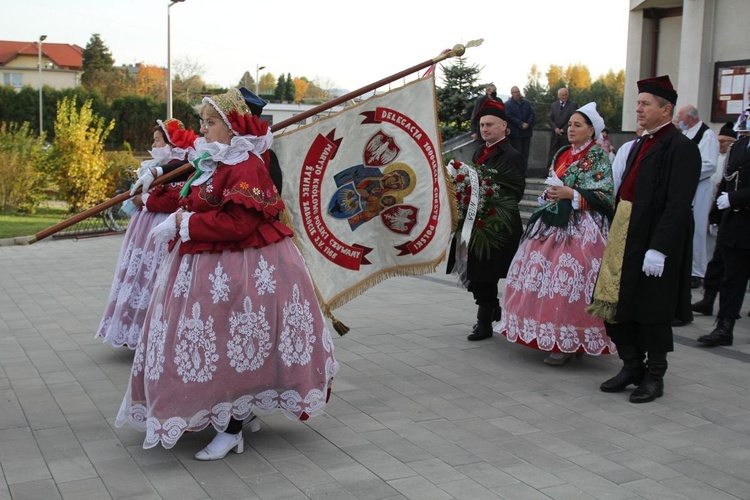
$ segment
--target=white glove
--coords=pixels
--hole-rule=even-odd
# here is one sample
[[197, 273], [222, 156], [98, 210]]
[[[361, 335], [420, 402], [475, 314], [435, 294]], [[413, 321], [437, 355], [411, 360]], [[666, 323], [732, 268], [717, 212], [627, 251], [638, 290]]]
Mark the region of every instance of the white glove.
[[723, 210], [729, 208], [730, 208], [730, 204], [729, 200], [728, 195], [726, 192], [722, 192], [717, 199], [716, 204], [718, 208], [718, 209]]
[[[152, 173], [152, 169], [150, 168], [141, 176], [140, 176], [136, 182], [131, 188], [130, 194], [134, 196], [138, 187], [142, 185], [142, 193], [146, 193], [150, 187], [155, 178]], [[156, 167], [157, 175], [161, 175], [160, 167]]]
[[178, 231], [176, 225], [176, 213], [171, 213], [166, 220], [151, 229], [149, 233], [149, 237], [153, 237], [155, 244], [161, 244], [167, 243], [170, 241], [177, 235]]
[[662, 253], [653, 249], [649, 249], [646, 253], [644, 258], [642, 271], [648, 276], [661, 277], [663, 273], [664, 265], [666, 256]]
[[718, 224], [710, 224], [708, 230], [708, 231], [711, 236], [716, 237], [718, 236]]

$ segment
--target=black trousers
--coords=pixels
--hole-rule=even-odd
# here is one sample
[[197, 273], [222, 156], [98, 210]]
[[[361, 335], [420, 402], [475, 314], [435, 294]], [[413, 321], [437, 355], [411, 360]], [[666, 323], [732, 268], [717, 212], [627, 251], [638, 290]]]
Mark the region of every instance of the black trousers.
[[721, 256], [720, 245], [716, 243], [712, 257], [708, 263], [703, 281], [703, 289], [718, 293], [723, 275], [724, 271], [724, 263]]
[[617, 323], [615, 324], [605, 322], [605, 327], [608, 335], [619, 349], [623, 346], [633, 346], [638, 352], [649, 353], [664, 353], [673, 351], [673, 337], [671, 323], [647, 324], [632, 322]]
[[738, 319], [747, 286], [748, 278], [750, 278], [750, 249], [735, 248], [725, 245], [717, 243], [724, 269], [721, 281], [719, 287], [719, 307], [718, 316], [730, 319]]
[[477, 306], [482, 307], [486, 307], [491, 309], [500, 305], [498, 295], [498, 282], [478, 282], [472, 281], [467, 289], [473, 294]]

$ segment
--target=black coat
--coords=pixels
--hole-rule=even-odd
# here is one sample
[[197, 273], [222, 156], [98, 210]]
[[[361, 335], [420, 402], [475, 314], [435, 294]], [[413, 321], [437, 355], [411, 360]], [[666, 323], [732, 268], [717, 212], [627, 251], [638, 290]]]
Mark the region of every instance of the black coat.
[[[690, 287], [693, 225], [692, 202], [699, 179], [701, 167], [701, 156], [697, 145], [669, 124], [668, 129], [642, 159], [636, 174], [635, 194], [625, 247], [618, 305], [615, 320], [619, 322], [632, 321], [645, 324], [669, 323], [676, 318], [685, 321], [692, 320]], [[664, 271], [662, 277], [648, 277], [642, 270], [645, 253], [650, 249], [654, 249], [666, 255]]]
[[[467, 277], [469, 281], [483, 283], [497, 283], [501, 278], [505, 278], [520, 241], [522, 233], [522, 223], [517, 204], [516, 209], [512, 216], [512, 225], [513, 229], [503, 249], [491, 248], [489, 256], [480, 260], [473, 252], [469, 252], [467, 267]], [[517, 201], [522, 199], [525, 187], [525, 179], [523, 175], [525, 161], [522, 155], [510, 145], [507, 139], [498, 145], [497, 149], [485, 160], [484, 165], [491, 166], [506, 162], [518, 171], [519, 177], [510, 185], [502, 185], [502, 189], [513, 191]], [[457, 241], [455, 236], [452, 241], [447, 264], [447, 273], [452, 272], [455, 262], [455, 249]], [[481, 144], [473, 154], [472, 161], [476, 162], [482, 150]]]
[[713, 223], [720, 223], [717, 242], [733, 248], [750, 249], [750, 150], [747, 146], [750, 138], [743, 136], [733, 143], [727, 157], [726, 175], [731, 177], [736, 171], [736, 177], [729, 181], [722, 177], [718, 192], [727, 192], [729, 196], [730, 208], [720, 211], [714, 206], [710, 217]]

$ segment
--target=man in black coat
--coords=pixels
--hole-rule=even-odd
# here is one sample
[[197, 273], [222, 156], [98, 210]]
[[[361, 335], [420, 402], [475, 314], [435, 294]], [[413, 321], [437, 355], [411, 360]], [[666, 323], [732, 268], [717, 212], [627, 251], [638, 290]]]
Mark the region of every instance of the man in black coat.
[[750, 275], [750, 135], [747, 129], [747, 121], [738, 124], [739, 138], [731, 146], [727, 155], [726, 170], [720, 184], [716, 205], [710, 216], [711, 221], [719, 224], [716, 249], [725, 269], [719, 285], [719, 310], [717, 316], [717, 327], [709, 334], [701, 336], [697, 340], [706, 347], [725, 346], [732, 345], [735, 320], [738, 319]]
[[667, 368], [667, 353], [673, 350], [672, 321], [675, 317], [686, 321], [693, 320], [690, 305], [693, 220], [691, 207], [701, 171], [701, 158], [698, 146], [671, 124], [677, 95], [667, 75], [638, 81], [637, 112], [638, 124], [646, 130], [631, 149], [616, 199], [616, 212], [594, 294], [594, 301], [588, 311], [605, 319], [606, 332], [616, 345], [624, 366], [617, 375], [601, 384], [600, 389], [605, 392], [622, 392], [630, 383], [638, 386], [630, 396], [632, 403], [645, 403], [663, 395], [664, 385], [663, 378]]
[[[480, 134], [484, 142], [474, 152], [472, 160], [481, 178], [485, 178], [481, 168], [485, 166], [493, 169], [497, 172], [491, 182], [500, 186], [499, 192], [492, 195], [512, 197], [514, 206], [508, 215], [511, 229], [504, 243], [492, 246], [488, 254], [480, 257], [473, 244], [477, 229], [476, 224], [473, 228], [468, 246], [469, 250], [464, 281], [468, 283], [467, 288], [473, 295], [478, 308], [477, 321], [472, 333], [467, 337], [471, 342], [492, 337], [492, 322], [501, 319], [501, 310], [498, 295], [498, 281], [505, 277], [518, 246], [522, 232], [522, 224], [518, 204], [522, 197], [525, 189], [524, 160], [521, 154], [512, 147], [506, 137], [507, 123], [504, 104], [500, 101], [487, 100], [478, 113]], [[446, 270], [451, 273], [456, 265], [456, 249], [459, 237], [454, 237]]]

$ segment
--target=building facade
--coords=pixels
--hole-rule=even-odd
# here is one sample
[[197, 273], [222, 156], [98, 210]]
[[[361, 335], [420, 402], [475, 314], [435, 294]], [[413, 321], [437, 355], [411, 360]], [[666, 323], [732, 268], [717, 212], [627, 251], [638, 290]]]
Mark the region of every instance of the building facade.
[[750, 46], [747, 42], [748, 27], [750, 23], [750, 3], [746, 0], [630, 0], [630, 6], [622, 130], [633, 131], [636, 127], [635, 107], [638, 93], [636, 82], [644, 78], [667, 74], [675, 86], [679, 96], [678, 107], [692, 103], [698, 108], [701, 119], [717, 131], [725, 121], [737, 119], [739, 112], [733, 112], [747, 107], [747, 91], [750, 84]]
[[[83, 49], [76, 45], [52, 43], [0, 41], [0, 84], [11, 86], [18, 90], [27, 85], [37, 90], [41, 84], [57, 89], [74, 88], [80, 83], [80, 78], [83, 71], [82, 55]], [[41, 46], [41, 72], [39, 68], [40, 57]]]

